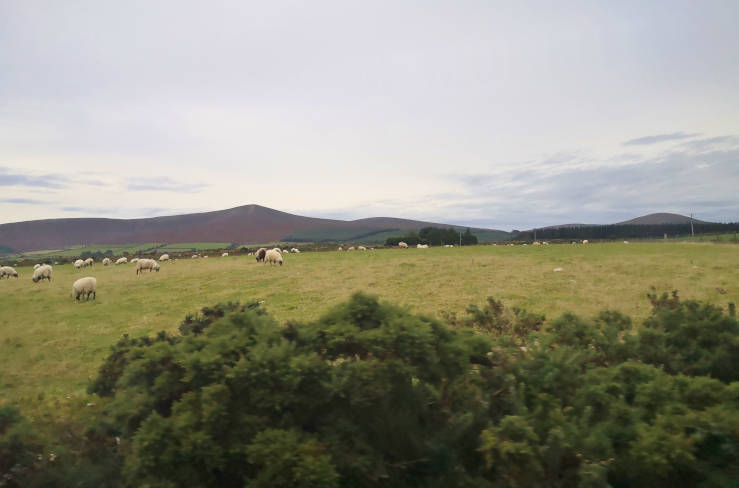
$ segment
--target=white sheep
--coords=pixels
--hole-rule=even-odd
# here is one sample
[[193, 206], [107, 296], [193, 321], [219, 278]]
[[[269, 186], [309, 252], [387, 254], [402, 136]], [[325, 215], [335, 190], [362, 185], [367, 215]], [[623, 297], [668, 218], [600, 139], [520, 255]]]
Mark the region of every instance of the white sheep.
[[33, 268], [34, 270], [38, 269], [41, 265], [42, 264], [35, 264]]
[[229, 253], [227, 252], [223, 252], [225, 253], [222, 253], [221, 257], [228, 257], [229, 255]]
[[85, 267], [88, 266], [92, 267], [94, 263], [94, 261], [92, 257], [88, 258], [84, 261], [84, 265]]
[[115, 263], [115, 265], [126, 264], [128, 261], [129, 260], [125, 257], [120, 257]]
[[455, 245], [448, 244], [443, 246], [446, 248], [453, 248], [454, 246]]
[[357, 250], [363, 251], [365, 251], [368, 249], [364, 246], [359, 246], [358, 245]]
[[337, 250], [339, 251], [343, 251], [344, 250], [342, 246], [339, 246]]
[[623, 241], [624, 244], [629, 244], [629, 241]]
[[80, 297], [84, 295], [88, 301], [91, 294], [95, 300], [96, 296], [97, 280], [93, 277], [85, 277], [79, 279], [74, 282], [72, 289], [72, 297], [76, 299], [76, 300], [80, 300]]
[[582, 240], [582, 244], [587, 244], [590, 242], [586, 239], [584, 240]]
[[52, 278], [52, 267], [49, 265], [42, 265], [35, 269], [31, 280], [35, 283], [43, 279], [47, 279], [50, 282]]
[[84, 267], [84, 261], [80, 259], [77, 259], [74, 263], [74, 267], [77, 269]]
[[541, 243], [537, 241], [535, 241], [534, 240], [533, 245], [541, 245]]
[[104, 258], [102, 262], [104, 266], [108, 266], [112, 263], [111, 259], [107, 258]]
[[283, 265], [283, 258], [280, 252], [276, 249], [273, 249], [266, 252], [264, 260], [265, 263], [270, 263], [271, 265], [278, 264], [281, 266]]
[[170, 257], [169, 254], [165, 254], [167, 253], [160, 255], [159, 261], [169, 261]]
[[281, 251], [283, 254], [288, 254], [291, 252], [287, 249], [285, 249]]
[[417, 248], [420, 249], [425, 249], [429, 247], [428, 244], [419, 244], [421, 243], [417, 244]]
[[151, 259], [139, 259], [136, 264], [137, 264], [136, 275], [143, 273], [143, 270], [147, 269], [151, 272], [153, 270], [159, 272], [160, 268], [159, 264], [155, 260]]
[[292, 248], [291, 251], [293, 253], [300, 253], [301, 251], [297, 248]]
[[398, 247], [400, 248], [404, 248], [405, 249], [409, 247], [407, 243], [402, 241], [398, 243]]
[[356, 247], [352, 246], [348, 248], [347, 251], [353, 251], [356, 249], [354, 248]]
[[129, 261], [133, 264], [133, 263], [137, 263], [140, 258], [136, 257], [137, 258], [133, 258]]
[[0, 278], [7, 276], [8, 278], [13, 277], [18, 278], [18, 274], [16, 270], [12, 267], [8, 266], [3, 266], [1, 267], [0, 268]]
[[204, 258], [202, 259], [207, 259], [208, 257], [208, 255], [206, 255], [202, 257]]
[[195, 254], [191, 256], [191, 259], [198, 259], [200, 256], [197, 254]]

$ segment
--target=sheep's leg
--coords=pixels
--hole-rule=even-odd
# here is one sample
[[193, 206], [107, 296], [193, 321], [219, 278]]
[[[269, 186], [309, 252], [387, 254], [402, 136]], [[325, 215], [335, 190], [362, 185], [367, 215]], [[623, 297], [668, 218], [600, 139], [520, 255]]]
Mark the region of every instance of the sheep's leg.
[[93, 300], [97, 299], [96, 298], [96, 291], [94, 291], [92, 292], [93, 296]]

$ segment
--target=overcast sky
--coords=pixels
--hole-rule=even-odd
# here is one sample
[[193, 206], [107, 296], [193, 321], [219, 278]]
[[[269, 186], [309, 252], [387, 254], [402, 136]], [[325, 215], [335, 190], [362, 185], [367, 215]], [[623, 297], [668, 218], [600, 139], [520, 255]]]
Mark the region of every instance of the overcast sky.
[[739, 1], [585, 1], [581, 2], [407, 1], [142, 2], [0, 0], [0, 223], [56, 217], [141, 217], [221, 209], [253, 203], [304, 215], [349, 219], [389, 216], [507, 229], [576, 222], [610, 223], [654, 212], [694, 213], [697, 218], [720, 221], [739, 220]]

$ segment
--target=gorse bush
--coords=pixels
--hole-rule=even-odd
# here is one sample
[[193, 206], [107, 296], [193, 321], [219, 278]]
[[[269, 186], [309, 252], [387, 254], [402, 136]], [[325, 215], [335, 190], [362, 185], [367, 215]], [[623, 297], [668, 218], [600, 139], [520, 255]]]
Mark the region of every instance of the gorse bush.
[[179, 332], [135, 339], [124, 337], [112, 349], [89, 390], [101, 396], [102, 409], [88, 429], [78, 469], [63, 472], [53, 466], [37, 467], [46, 477], [26, 475], [27, 487], [44, 478], [46, 486], [79, 486], [85, 462], [97, 470], [87, 483], [103, 479], [109, 486], [306, 486], [310, 487], [439, 486], [587, 487], [734, 486], [739, 476], [739, 369], [736, 364], [739, 330], [735, 316], [710, 305], [652, 293], [653, 314], [636, 328], [627, 316], [608, 311], [588, 320], [569, 314], [547, 323], [542, 315], [506, 307], [492, 298], [482, 307], [470, 306], [464, 316], [449, 315], [443, 321], [420, 316], [360, 293], [314, 322], [277, 324], [256, 302], [220, 304], [185, 318]]

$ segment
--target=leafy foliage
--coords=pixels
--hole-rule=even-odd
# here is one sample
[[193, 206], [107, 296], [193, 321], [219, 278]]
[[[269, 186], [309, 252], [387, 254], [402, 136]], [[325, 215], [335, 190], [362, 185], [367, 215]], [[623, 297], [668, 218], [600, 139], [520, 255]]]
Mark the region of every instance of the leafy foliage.
[[[607, 310], [588, 320], [568, 313], [552, 321], [490, 298], [484, 306], [470, 306], [462, 318], [449, 314], [445, 322], [414, 314], [360, 293], [312, 323], [289, 322], [280, 326], [255, 303], [222, 303], [185, 318], [178, 334], [139, 338], [124, 337], [113, 348], [89, 390], [101, 396], [104, 407], [87, 431], [78, 466], [55, 470], [42, 466], [16, 472], [22, 486], [86, 484], [136, 486], [324, 486], [504, 486], [601, 487], [734, 486], [739, 476], [739, 328], [733, 311], [652, 291], [648, 296], [654, 308], [650, 317], [636, 328], [625, 315]], [[33, 438], [16, 412], [0, 410], [0, 469], [32, 464]]]

